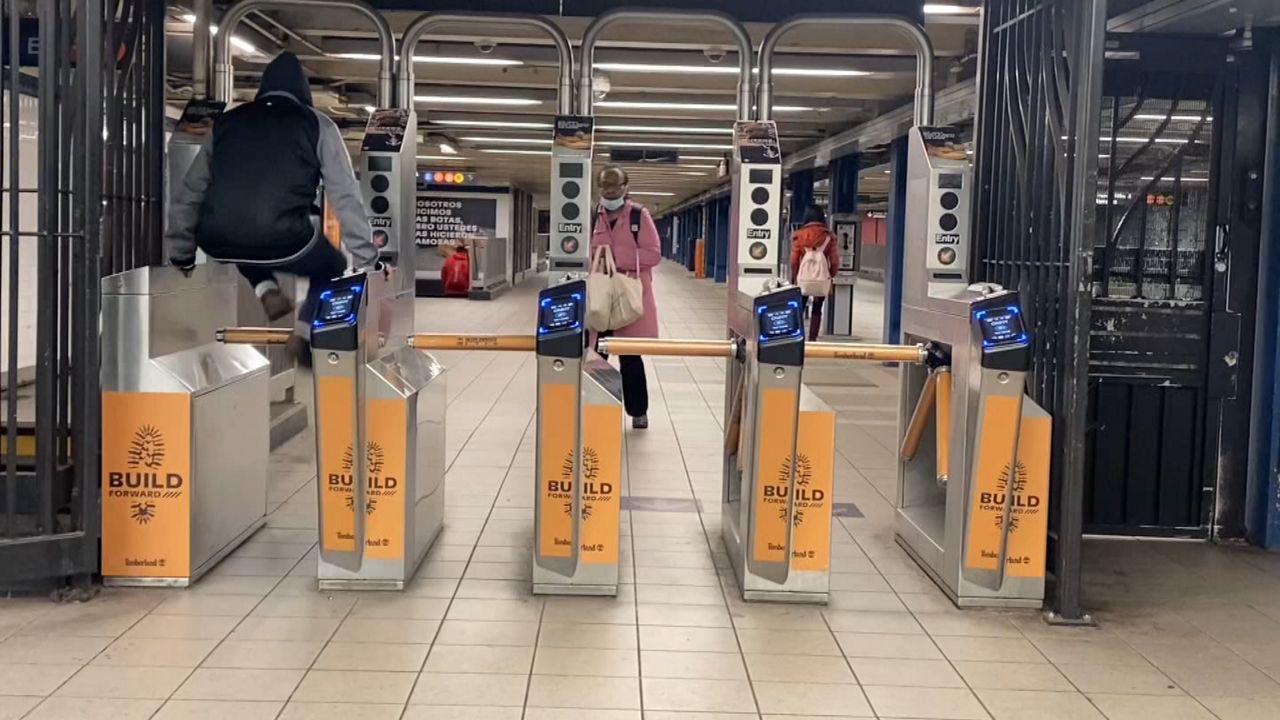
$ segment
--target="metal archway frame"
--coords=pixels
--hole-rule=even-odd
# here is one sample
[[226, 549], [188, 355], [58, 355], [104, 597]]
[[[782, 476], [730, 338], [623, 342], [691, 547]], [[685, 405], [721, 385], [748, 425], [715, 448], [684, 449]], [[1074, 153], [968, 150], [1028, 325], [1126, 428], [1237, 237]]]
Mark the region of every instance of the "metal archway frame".
[[412, 109], [415, 85], [414, 56], [418, 43], [428, 31], [440, 25], [452, 23], [477, 23], [487, 25], [509, 25], [534, 28], [543, 31], [552, 41], [556, 47], [559, 60], [558, 72], [557, 105], [557, 114], [566, 115], [572, 113], [573, 85], [572, 78], [573, 64], [572, 47], [566, 35], [557, 25], [539, 15], [472, 12], [428, 12], [418, 17], [406, 28], [401, 42], [397, 73], [397, 100], [400, 108]]
[[927, 126], [933, 122], [933, 66], [934, 56], [932, 43], [924, 29], [919, 23], [901, 16], [881, 14], [837, 15], [805, 14], [791, 17], [772, 27], [761, 43], [759, 54], [759, 74], [757, 89], [758, 108], [757, 119], [764, 121], [772, 119], [773, 83], [771, 75], [773, 67], [773, 56], [782, 37], [796, 28], [809, 25], [865, 25], [887, 27], [898, 31], [913, 43], [917, 58], [916, 85], [914, 100], [914, 123], [918, 126]]
[[251, 12], [267, 8], [314, 8], [321, 7], [353, 10], [368, 18], [374, 25], [378, 35], [381, 52], [378, 80], [378, 93], [377, 102], [380, 107], [390, 107], [394, 100], [393, 68], [395, 55], [395, 42], [394, 35], [385, 17], [370, 4], [361, 0], [242, 0], [224, 12], [219, 24], [219, 32], [215, 39], [214, 48], [215, 85], [213, 98], [226, 102], [231, 102], [234, 81], [231, 48], [231, 40], [238, 23]]
[[592, 115], [593, 95], [592, 81], [594, 49], [601, 33], [611, 25], [624, 20], [646, 20], [662, 22], [695, 22], [722, 27], [730, 31], [736, 43], [739, 57], [739, 74], [737, 94], [737, 120], [744, 121], [750, 119], [751, 101], [751, 76], [752, 46], [750, 38], [742, 24], [727, 13], [704, 11], [684, 11], [676, 9], [631, 9], [623, 8], [603, 13], [589, 25], [583, 36], [578, 80], [579, 84], [577, 101], [578, 115]]

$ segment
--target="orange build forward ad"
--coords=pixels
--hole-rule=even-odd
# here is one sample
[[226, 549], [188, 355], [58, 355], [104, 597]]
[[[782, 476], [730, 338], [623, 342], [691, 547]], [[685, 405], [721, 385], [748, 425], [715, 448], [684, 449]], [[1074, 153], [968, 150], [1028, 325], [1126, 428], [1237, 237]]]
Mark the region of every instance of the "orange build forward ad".
[[[759, 562], [786, 562], [788, 538], [788, 497], [789, 484], [785, 471], [792, 451], [791, 442], [794, 433], [796, 398], [795, 391], [788, 389], [764, 389], [756, 421], [763, 430], [759, 434], [760, 441], [756, 470], [756, 496], [754, 500], [754, 520], [756, 528], [752, 557]], [[783, 474], [783, 480], [779, 482], [779, 474]]]
[[[827, 571], [830, 565], [834, 456], [835, 414], [831, 412], [805, 412], [801, 411], [797, 436], [792, 544], [792, 569], [806, 571]], [[779, 483], [788, 482], [789, 463], [780, 468]]]
[[191, 429], [190, 399], [186, 393], [140, 393], [104, 392], [102, 398], [102, 574], [107, 577], [149, 577], [186, 578], [190, 575]]
[[572, 557], [573, 551], [572, 483], [576, 428], [577, 389], [571, 384], [547, 384], [542, 386], [539, 401], [541, 443], [540, 472], [539, 535], [537, 539], [537, 552], [541, 557], [558, 558]]
[[622, 407], [615, 405], [584, 405], [583, 412], [582, 515], [582, 524], [580, 545], [582, 562], [586, 564], [617, 564], [618, 558], [622, 450], [621, 445]]

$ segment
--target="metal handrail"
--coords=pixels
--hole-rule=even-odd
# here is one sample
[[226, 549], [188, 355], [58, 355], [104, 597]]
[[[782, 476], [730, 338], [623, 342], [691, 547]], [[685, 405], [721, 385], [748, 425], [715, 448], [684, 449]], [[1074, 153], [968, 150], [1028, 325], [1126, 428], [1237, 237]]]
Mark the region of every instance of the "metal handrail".
[[386, 18], [370, 4], [362, 0], [242, 0], [224, 12], [219, 25], [219, 31], [214, 44], [215, 86], [215, 99], [228, 103], [232, 100], [233, 74], [231, 47], [232, 36], [237, 25], [251, 12], [270, 7], [288, 7], [313, 9], [319, 7], [347, 9], [358, 12], [374, 23], [381, 48], [378, 82], [378, 107], [390, 107], [393, 101], [393, 66], [395, 55], [395, 44], [394, 35]]
[[557, 92], [557, 113], [563, 115], [572, 114], [573, 85], [572, 76], [573, 62], [572, 47], [567, 37], [559, 27], [543, 17], [531, 14], [471, 12], [428, 12], [415, 19], [405, 30], [401, 43], [397, 76], [398, 88], [398, 106], [407, 109], [413, 108], [415, 78], [414, 73], [414, 54], [417, 44], [429, 29], [442, 24], [459, 22], [532, 27], [543, 31], [549, 36], [557, 49], [559, 78]]
[[920, 126], [930, 125], [933, 121], [933, 45], [923, 27], [912, 19], [895, 15], [881, 14], [828, 15], [822, 14], [803, 14], [789, 18], [771, 28], [761, 44], [759, 54], [759, 74], [757, 89], [758, 108], [757, 119], [763, 121], [772, 119], [773, 91], [772, 73], [774, 53], [782, 37], [798, 27], [809, 25], [872, 25], [888, 27], [897, 30], [909, 39], [915, 47], [917, 59], [917, 82], [915, 92], [915, 125]]
[[738, 101], [738, 121], [750, 120], [751, 98], [751, 72], [752, 46], [750, 38], [742, 24], [732, 16], [725, 13], [710, 11], [688, 11], [676, 9], [641, 9], [621, 8], [604, 13], [595, 19], [588, 27], [583, 36], [579, 69], [577, 106], [579, 115], [591, 115], [593, 100], [593, 61], [594, 49], [601, 33], [609, 26], [621, 20], [638, 20], [696, 22], [721, 26], [731, 32], [738, 47], [739, 60]]

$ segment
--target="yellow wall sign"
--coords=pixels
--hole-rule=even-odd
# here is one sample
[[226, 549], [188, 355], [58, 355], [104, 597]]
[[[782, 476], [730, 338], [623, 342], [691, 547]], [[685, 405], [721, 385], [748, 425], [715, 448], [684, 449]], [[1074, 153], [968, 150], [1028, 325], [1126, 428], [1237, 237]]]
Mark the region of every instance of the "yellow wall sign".
[[757, 562], [787, 562], [788, 514], [788, 477], [785, 472], [792, 451], [791, 442], [794, 431], [796, 399], [795, 391], [788, 389], [765, 389], [762, 394], [760, 406], [757, 416], [760, 442], [755, 470], [755, 483], [754, 514], [755, 532], [752, 555]]
[[[1041, 410], [1028, 404], [1025, 415], [1019, 416], [1019, 398], [1008, 396], [988, 396], [983, 401], [983, 411], [978, 430], [979, 441], [974, 482], [969, 508], [965, 560], [965, 568], [996, 571], [998, 567], [1007, 494], [1013, 492], [1012, 515], [1009, 524], [1009, 537], [1006, 555], [1006, 575], [1022, 577], [1043, 577], [1047, 536], [1047, 502], [1051, 419]], [[1016, 441], [1018, 454], [1011, 462]], [[1015, 436], [1015, 429], [1020, 429], [1020, 437]]]
[[[792, 569], [808, 571], [827, 571], [830, 563], [835, 425], [834, 412], [800, 412], [797, 440], [795, 478], [795, 507], [792, 532]], [[789, 462], [779, 469], [779, 483], [786, 483], [789, 472]]]
[[589, 564], [617, 564], [618, 556], [622, 451], [621, 446], [622, 407], [614, 405], [584, 405], [583, 412], [582, 514], [581, 547], [582, 562]]
[[105, 392], [102, 396], [102, 574], [109, 577], [189, 577], [190, 570], [191, 417], [189, 396], [185, 393], [145, 393]]
[[541, 386], [539, 401], [541, 443], [539, 463], [539, 533], [537, 551], [541, 557], [571, 558], [573, 549], [572, 484], [576, 429], [576, 410], [579, 400], [574, 386], [567, 384], [546, 384]]

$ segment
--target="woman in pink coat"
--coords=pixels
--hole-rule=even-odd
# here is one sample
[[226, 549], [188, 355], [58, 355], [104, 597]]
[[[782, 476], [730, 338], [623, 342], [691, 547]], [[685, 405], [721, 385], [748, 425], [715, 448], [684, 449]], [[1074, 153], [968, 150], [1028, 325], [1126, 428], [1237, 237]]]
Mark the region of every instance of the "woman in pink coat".
[[[619, 271], [640, 279], [643, 289], [643, 315], [635, 323], [609, 333], [622, 337], [658, 337], [658, 317], [652, 285], [652, 268], [661, 262], [661, 252], [659, 238], [655, 224], [648, 210], [633, 203], [627, 195], [629, 177], [619, 166], [609, 166], [601, 170], [597, 179], [601, 199], [594, 218], [591, 242], [592, 251], [601, 246], [609, 245]], [[635, 429], [648, 428], [648, 402], [647, 381], [641, 356], [619, 356], [625, 408]]]

